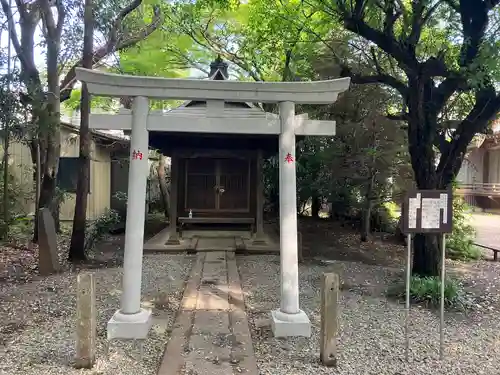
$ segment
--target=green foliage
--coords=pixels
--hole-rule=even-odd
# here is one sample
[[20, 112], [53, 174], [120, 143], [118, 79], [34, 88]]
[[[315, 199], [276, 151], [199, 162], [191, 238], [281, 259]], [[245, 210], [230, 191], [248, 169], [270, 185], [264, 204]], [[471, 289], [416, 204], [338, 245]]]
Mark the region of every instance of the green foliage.
[[[410, 284], [410, 299], [416, 303], [421, 303], [431, 307], [438, 307], [440, 303], [441, 289], [441, 281], [440, 277], [426, 277], [412, 276]], [[453, 279], [446, 279], [445, 281], [444, 296], [445, 306], [463, 310], [469, 305], [465, 297], [465, 293], [460, 283]], [[404, 299], [406, 296], [405, 284], [397, 284], [389, 289], [388, 294], [393, 297]]]
[[395, 202], [389, 201], [391, 202], [385, 202], [377, 207], [372, 211], [371, 224], [372, 228], [379, 231], [386, 233], [395, 233], [398, 223], [400, 215], [400, 208]]
[[113, 198], [118, 200], [121, 201], [127, 201], [128, 199], [127, 193], [121, 191], [117, 191], [113, 196]]
[[470, 223], [470, 210], [464, 200], [459, 196], [455, 194], [453, 202], [453, 233], [447, 237], [446, 245], [447, 255], [450, 259], [467, 260], [473, 260], [480, 259], [482, 255], [481, 250], [474, 245], [474, 241], [476, 234], [474, 227]]
[[[8, 202], [8, 212], [12, 222], [16, 221], [16, 218], [25, 216], [28, 212], [26, 202], [30, 197], [32, 193], [31, 187], [21, 183], [18, 177], [10, 171], [14, 168], [10, 167], [7, 184], [8, 188], [7, 192]], [[3, 203], [5, 195], [4, 196], [3, 186], [4, 168], [3, 163], [0, 163], [0, 175], [2, 178], [2, 184], [0, 184], [0, 206], [3, 210]], [[3, 227], [3, 217], [2, 215], [1, 224]]]
[[10, 224], [8, 230], [9, 228], [8, 237], [9, 241], [19, 241], [28, 240], [32, 238], [33, 232], [33, 221], [32, 217], [24, 216], [20, 216], [22, 217], [17, 217], [12, 220]]
[[106, 211], [94, 221], [88, 223], [86, 230], [85, 249], [86, 252], [93, 250], [96, 244], [105, 237], [114, 226], [119, 223], [120, 217], [119, 213], [114, 210], [110, 209]]

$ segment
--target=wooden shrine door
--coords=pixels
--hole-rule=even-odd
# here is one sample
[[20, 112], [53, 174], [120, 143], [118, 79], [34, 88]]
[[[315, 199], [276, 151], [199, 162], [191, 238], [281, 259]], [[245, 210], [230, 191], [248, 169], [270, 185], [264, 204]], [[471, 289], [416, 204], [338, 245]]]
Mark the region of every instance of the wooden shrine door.
[[248, 159], [234, 159], [226, 158], [222, 159], [208, 158], [196, 158], [187, 160], [186, 177], [185, 181], [186, 185], [185, 209], [200, 212], [210, 213], [225, 212], [249, 212], [249, 205], [250, 163]]
[[218, 209], [221, 211], [244, 212], [249, 212], [249, 203], [250, 191], [249, 187], [250, 181], [250, 164], [248, 159], [218, 159], [218, 170], [217, 172], [219, 192], [218, 197]]

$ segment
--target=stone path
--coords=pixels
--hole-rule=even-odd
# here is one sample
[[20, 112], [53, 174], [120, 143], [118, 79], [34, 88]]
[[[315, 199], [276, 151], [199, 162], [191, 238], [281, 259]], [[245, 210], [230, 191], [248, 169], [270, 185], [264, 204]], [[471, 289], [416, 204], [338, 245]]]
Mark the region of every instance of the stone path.
[[475, 242], [482, 245], [491, 247], [496, 248], [500, 248], [500, 215], [480, 213], [476, 213], [472, 215], [472, 219], [471, 223], [476, 228], [477, 234]]
[[215, 252], [198, 253], [197, 260], [192, 269], [190, 277], [185, 288], [182, 302], [159, 370], [157, 375], [232, 375], [241, 374], [254, 375], [258, 374], [245, 308], [242, 290], [234, 252], [213, 251]]

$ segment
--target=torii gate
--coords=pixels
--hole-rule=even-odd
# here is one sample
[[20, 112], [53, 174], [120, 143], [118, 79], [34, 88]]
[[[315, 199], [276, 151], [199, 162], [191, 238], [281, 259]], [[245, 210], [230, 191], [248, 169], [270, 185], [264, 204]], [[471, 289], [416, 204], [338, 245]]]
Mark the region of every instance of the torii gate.
[[[335, 135], [335, 121], [312, 121], [303, 115], [295, 116], [295, 103], [306, 104], [331, 104], [337, 100], [338, 94], [348, 89], [350, 82], [349, 78], [312, 82], [248, 82], [184, 79], [173, 79], [112, 74], [80, 68], [76, 68], [76, 78], [86, 83], [89, 91], [92, 95], [119, 97], [125, 95], [133, 98], [132, 112], [122, 112], [117, 115], [94, 115], [91, 119], [90, 128], [131, 130], [130, 143], [130, 160], [122, 293], [121, 306], [108, 323], [108, 339], [145, 339], [152, 324], [151, 311], [141, 308], [141, 289], [146, 189], [148, 170], [148, 157], [140, 158], [134, 157], [133, 150], [148, 150], [148, 131], [208, 133], [270, 134], [279, 135], [279, 184], [281, 301], [279, 309], [271, 311], [273, 332], [276, 337], [295, 336], [311, 336], [311, 324], [309, 318], [299, 307], [299, 297], [296, 190], [295, 135], [330, 136]], [[184, 118], [149, 112], [149, 98], [160, 99], [200, 100], [207, 101], [206, 114], [197, 118]], [[237, 102], [279, 103], [279, 116], [268, 114], [262, 118], [233, 117], [219, 105], [226, 101]]]

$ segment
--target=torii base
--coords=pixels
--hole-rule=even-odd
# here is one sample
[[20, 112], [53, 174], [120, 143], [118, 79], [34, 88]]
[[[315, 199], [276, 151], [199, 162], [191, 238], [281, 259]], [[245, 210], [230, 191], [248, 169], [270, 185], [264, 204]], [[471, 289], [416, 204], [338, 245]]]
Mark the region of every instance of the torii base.
[[137, 314], [124, 314], [118, 310], [107, 323], [107, 336], [108, 340], [121, 339], [132, 339], [137, 340], [146, 339], [152, 324], [152, 314], [151, 310], [141, 309]]
[[275, 310], [271, 312], [272, 320], [271, 318], [272, 331], [275, 337], [311, 337], [311, 323], [308, 317], [305, 312], [301, 310], [296, 314], [288, 314], [284, 313], [279, 310]]

